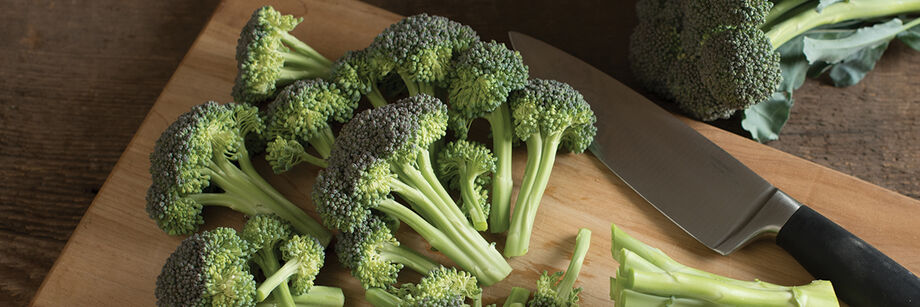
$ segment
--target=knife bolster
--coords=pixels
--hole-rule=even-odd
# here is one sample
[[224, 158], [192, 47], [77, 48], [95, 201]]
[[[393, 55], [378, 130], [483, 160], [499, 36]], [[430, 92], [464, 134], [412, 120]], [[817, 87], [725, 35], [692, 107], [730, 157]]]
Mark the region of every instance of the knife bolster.
[[760, 209], [745, 223], [738, 230], [733, 232], [720, 243], [711, 248], [723, 255], [727, 255], [760, 237], [777, 234], [786, 221], [803, 205], [779, 189], [774, 189], [773, 193]]

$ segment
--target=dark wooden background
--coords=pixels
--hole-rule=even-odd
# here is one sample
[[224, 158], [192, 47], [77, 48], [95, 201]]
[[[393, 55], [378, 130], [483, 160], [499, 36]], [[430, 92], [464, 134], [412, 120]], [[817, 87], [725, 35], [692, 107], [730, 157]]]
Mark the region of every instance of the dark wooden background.
[[[9, 0], [0, 2], [0, 190], [0, 306], [15, 306], [27, 304], [152, 104], [219, 1]], [[895, 42], [876, 69], [860, 85], [838, 90], [822, 80], [810, 81], [796, 93], [797, 102], [791, 118], [780, 139], [768, 145], [916, 198], [920, 198], [920, 84], [913, 74], [920, 69], [920, 54]], [[632, 14], [633, 1], [487, 1], [370, 0], [366, 1], [403, 15], [425, 12], [447, 16], [472, 26], [483, 38], [504, 41], [507, 29], [535, 35], [580, 57], [633, 86], [626, 60], [627, 38], [636, 18]], [[737, 122], [722, 122], [717, 125], [735, 131]]]

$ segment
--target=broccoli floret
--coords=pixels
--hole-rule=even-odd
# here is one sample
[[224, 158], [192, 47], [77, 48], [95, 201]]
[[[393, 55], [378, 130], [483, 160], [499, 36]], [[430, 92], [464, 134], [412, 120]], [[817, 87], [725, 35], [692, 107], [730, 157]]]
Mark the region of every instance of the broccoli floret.
[[[321, 167], [325, 166], [335, 137], [330, 125], [330, 121], [345, 122], [352, 118], [357, 102], [349, 99], [335, 85], [319, 79], [313, 80], [299, 80], [284, 88], [268, 106], [265, 113], [268, 139], [273, 140], [267, 147], [267, 159], [276, 173], [284, 172], [300, 162], [307, 162]], [[313, 155], [303, 150], [306, 143], [315, 149], [319, 157]], [[299, 146], [292, 143], [299, 143]]]
[[[247, 241], [254, 252], [251, 261], [257, 264], [265, 276], [270, 276], [278, 271], [280, 267], [277, 251], [280, 244], [289, 240], [293, 234], [293, 230], [289, 223], [275, 215], [260, 214], [249, 218], [241, 230], [240, 237]], [[283, 282], [271, 292], [276, 299], [280, 302], [290, 302], [293, 300], [288, 283]], [[266, 297], [257, 297], [258, 300], [264, 300]]]
[[819, 26], [857, 19], [868, 19], [920, 11], [920, 4], [894, 0], [851, 0], [831, 4], [822, 10], [815, 10], [815, 2], [798, 0], [727, 0], [705, 1], [671, 0], [640, 0], [636, 7], [639, 22], [630, 39], [630, 60], [635, 76], [645, 87], [664, 98], [674, 101], [682, 111], [703, 121], [730, 117], [734, 112], [767, 100], [782, 82], [779, 53], [775, 50], [793, 38]]
[[368, 302], [377, 307], [416, 306], [457, 306], [470, 306], [464, 303], [469, 299], [473, 306], [481, 306], [481, 295], [482, 291], [477, 284], [476, 278], [467, 272], [441, 266], [436, 269], [430, 271], [416, 284], [404, 284], [400, 287], [387, 290], [380, 288], [373, 288], [367, 289], [365, 296]]
[[534, 221], [555, 160], [556, 151], [560, 146], [574, 153], [582, 153], [592, 141], [596, 132], [595, 115], [580, 93], [567, 84], [552, 80], [532, 79], [524, 89], [513, 93], [509, 101], [512, 111], [516, 136], [526, 143], [528, 156], [522, 184], [518, 194], [504, 251], [506, 257], [522, 256], [527, 252]]
[[454, 69], [450, 78], [449, 98], [451, 111], [449, 124], [459, 137], [465, 138], [472, 121], [477, 118], [483, 118], [490, 122], [494, 153], [498, 159], [492, 186], [492, 203], [489, 223], [492, 233], [501, 233], [508, 230], [510, 219], [510, 201], [513, 184], [511, 170], [511, 166], [513, 138], [513, 127], [507, 97], [511, 91], [521, 89], [527, 84], [528, 68], [523, 62], [519, 53], [509, 49], [503, 44], [493, 41], [488, 43], [476, 42], [468, 49], [462, 52], [454, 64]]
[[424, 274], [438, 267], [439, 264], [420, 254], [406, 247], [402, 246], [393, 235], [388, 225], [380, 218], [373, 216], [368, 219], [366, 223], [349, 233], [341, 233], [336, 244], [336, 253], [344, 267], [350, 270], [352, 275], [358, 279], [365, 288], [375, 287], [380, 288], [389, 287], [397, 282], [398, 273], [406, 266], [419, 273]]
[[[444, 136], [447, 123], [447, 107], [437, 99], [426, 95], [419, 95], [360, 113], [343, 127], [329, 159], [329, 166], [320, 173], [311, 195], [325, 224], [349, 233], [364, 225], [374, 210], [393, 217], [410, 226], [435, 248], [466, 270], [472, 273], [486, 286], [501, 280], [510, 273], [511, 268], [494, 247], [475, 230], [435, 176], [430, 161], [429, 145]], [[405, 205], [394, 199], [395, 194], [405, 201]]]
[[289, 201], [261, 177], [252, 165], [245, 141], [248, 134], [261, 134], [264, 129], [256, 108], [250, 105], [232, 103], [221, 105], [212, 101], [193, 107], [191, 111], [181, 115], [160, 135], [150, 156], [152, 183], [147, 193], [147, 212], [160, 228], [172, 235], [187, 234], [193, 232], [204, 222], [201, 213], [203, 206], [223, 206], [248, 215], [264, 213], [274, 213], [289, 221], [298, 232], [314, 236], [327, 245], [331, 237], [329, 231], [294, 204]]
[[275, 273], [269, 276], [261, 283], [257, 289], [257, 297], [260, 301], [267, 297], [279, 284], [289, 282], [289, 287], [293, 295], [303, 295], [308, 293], [313, 286], [315, 278], [323, 264], [325, 255], [323, 246], [314, 238], [308, 236], [292, 235], [290, 239], [283, 243], [280, 247], [282, 258], [285, 262]]
[[537, 282], [537, 288], [531, 301], [529, 306], [554, 306], [559, 307], [578, 306], [579, 294], [583, 288], [573, 288], [582, 266], [590, 244], [591, 230], [582, 227], [577, 234], [575, 247], [572, 258], [566, 271], [552, 274], [545, 272], [541, 275]]
[[232, 95], [236, 102], [257, 103], [270, 99], [275, 95], [276, 90], [296, 80], [328, 77], [333, 63], [308, 45], [289, 33], [304, 19], [288, 15], [283, 15], [270, 6], [266, 6], [256, 9], [242, 30], [236, 47], [236, 58], [238, 65], [238, 72], [232, 91]]
[[157, 279], [155, 293], [158, 306], [252, 306], [255, 302], [256, 283], [248, 268], [249, 247], [246, 242], [237, 236], [236, 231], [230, 228], [217, 228], [217, 229], [194, 234], [183, 241], [169, 257]]
[[332, 67], [331, 76], [332, 81], [340, 87], [347, 98], [355, 102], [359, 101], [362, 96], [366, 96], [371, 104], [375, 107], [384, 106], [387, 102], [380, 90], [378, 85], [387, 75], [389, 71], [381, 71], [369, 62], [367, 49], [349, 51], [335, 62]]
[[488, 193], [484, 187], [489, 184], [490, 178], [487, 174], [495, 172], [496, 160], [489, 149], [479, 143], [463, 140], [458, 140], [447, 144], [443, 150], [439, 153], [438, 162], [439, 175], [452, 186], [460, 190], [463, 203], [462, 209], [470, 220], [476, 230], [483, 231], [488, 227], [487, 217], [489, 213], [490, 206], [488, 200]]
[[420, 14], [408, 17], [390, 26], [377, 36], [368, 48], [371, 66], [382, 72], [395, 71], [401, 76], [411, 96], [422, 93], [434, 96], [434, 88], [439, 87], [446, 87], [447, 78], [451, 68], [451, 61], [456, 54], [468, 48], [474, 42], [480, 40], [476, 32], [469, 27], [443, 17]]

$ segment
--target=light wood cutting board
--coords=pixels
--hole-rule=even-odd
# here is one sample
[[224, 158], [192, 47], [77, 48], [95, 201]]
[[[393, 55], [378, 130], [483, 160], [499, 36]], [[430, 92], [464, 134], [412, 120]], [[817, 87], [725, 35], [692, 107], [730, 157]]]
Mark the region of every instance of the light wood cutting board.
[[[148, 157], [159, 134], [180, 114], [207, 100], [230, 101], [229, 95], [235, 73], [234, 48], [240, 30], [254, 9], [267, 3], [286, 13], [305, 17], [305, 21], [293, 33], [331, 59], [349, 50], [365, 47], [377, 33], [401, 17], [359, 2], [292, 0], [272, 2], [228, 0], [221, 4], [174, 74], [78, 226], [32, 302], [36, 306], [149, 306], [155, 303], [153, 292], [157, 275], [163, 263], [182, 238], [167, 236], [145, 214], [145, 192], [150, 183]], [[564, 270], [569, 260], [578, 227], [593, 229], [592, 243], [577, 285], [586, 288], [580, 297], [585, 306], [608, 305], [608, 279], [617, 267], [610, 254], [610, 223], [616, 223], [633, 235], [685, 264], [740, 279], [756, 279], [787, 285], [804, 284], [813, 278], [771, 240], [760, 240], [729, 256], [720, 256], [695, 241], [640, 198], [589, 154], [579, 155], [563, 154], [558, 158], [539, 212], [529, 254], [509, 260], [515, 270], [507, 279], [483, 291], [487, 303], [501, 301], [513, 285], [532, 288], [540, 272]], [[920, 228], [915, 220], [920, 216], [920, 202], [699, 122], [685, 121], [778, 187], [863, 238], [915, 273], [920, 273]], [[273, 176], [262, 160], [261, 171], [276, 187], [296, 203], [311, 212], [309, 192], [318, 169], [304, 165], [289, 175]], [[338, 265], [332, 253], [317, 284], [340, 286], [345, 290], [348, 306], [364, 304], [362, 287]], [[217, 208], [206, 210], [207, 229], [218, 225], [240, 225], [243, 216]], [[423, 251], [426, 243], [405, 227], [399, 232], [402, 243]], [[526, 153], [521, 149], [515, 152], [515, 181], [520, 182]], [[502, 236], [486, 236], [500, 247], [505, 244]], [[438, 260], [449, 263], [445, 258], [429, 253]], [[416, 277], [406, 272], [406, 279]]]

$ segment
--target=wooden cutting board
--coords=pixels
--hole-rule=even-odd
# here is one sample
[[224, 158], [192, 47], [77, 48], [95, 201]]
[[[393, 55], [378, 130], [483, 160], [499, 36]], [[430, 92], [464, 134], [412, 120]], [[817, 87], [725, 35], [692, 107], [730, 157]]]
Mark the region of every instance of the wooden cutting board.
[[[32, 302], [37, 306], [148, 306], [156, 303], [152, 292], [162, 264], [182, 238], [167, 236], [145, 214], [145, 192], [150, 183], [148, 157], [159, 134], [180, 114], [207, 100], [230, 101], [229, 95], [235, 73], [234, 48], [240, 29], [256, 7], [267, 3], [286, 13], [305, 17], [305, 21], [293, 33], [331, 59], [349, 50], [365, 47], [377, 33], [401, 17], [356, 1], [289, 0], [266, 3], [240, 0], [228, 0], [221, 4], [174, 74], [78, 226]], [[558, 158], [537, 218], [529, 255], [509, 260], [515, 270], [506, 280], [483, 290], [486, 303], [500, 302], [512, 286], [532, 288], [540, 272], [562, 270], [567, 266], [578, 227], [593, 229], [592, 243], [577, 285], [586, 288], [580, 297], [585, 306], [608, 304], [608, 277], [614, 274], [617, 265], [610, 256], [610, 224], [615, 222], [628, 232], [685, 264], [740, 279], [756, 279], [787, 285], [804, 284], [813, 278], [771, 240], [760, 240], [729, 256], [720, 256], [695, 241], [640, 198], [589, 154], [579, 155], [563, 154]], [[920, 202], [699, 122], [687, 120], [688, 124], [719, 145], [776, 186], [835, 221], [872, 244], [915, 273], [920, 273], [920, 230], [915, 221], [920, 215]], [[262, 160], [258, 163], [264, 175], [294, 202], [310, 211], [312, 207], [308, 195], [318, 169], [303, 165], [289, 175], [273, 176]], [[362, 287], [339, 266], [332, 253], [317, 284], [340, 286], [345, 290], [348, 306], [364, 304]], [[208, 228], [220, 225], [239, 225], [244, 217], [226, 210], [207, 209]], [[425, 242], [405, 227], [399, 233], [403, 244], [425, 251]], [[516, 183], [520, 180], [526, 153], [520, 148], [515, 154]], [[505, 243], [501, 236], [486, 236], [500, 247]], [[428, 252], [439, 261], [449, 263], [444, 257]], [[417, 277], [407, 273], [402, 277]]]

